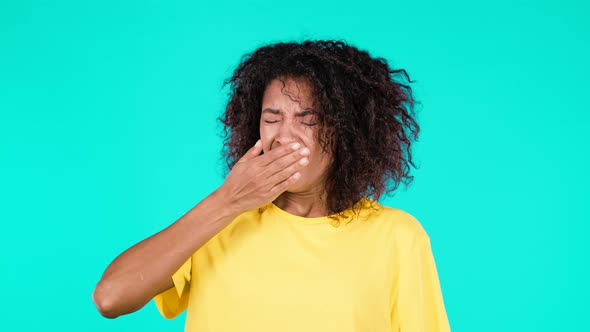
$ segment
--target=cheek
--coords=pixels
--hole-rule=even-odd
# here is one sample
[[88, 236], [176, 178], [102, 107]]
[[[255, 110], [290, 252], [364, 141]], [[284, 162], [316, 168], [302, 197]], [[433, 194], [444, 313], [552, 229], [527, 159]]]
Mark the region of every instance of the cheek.
[[271, 138], [275, 136], [278, 132], [279, 128], [280, 127], [275, 124], [269, 124], [262, 122], [260, 124], [260, 136], [263, 138]]
[[314, 160], [311, 162], [316, 166], [314, 167], [316, 172], [321, 173], [325, 171], [329, 166], [331, 162], [331, 160], [330, 156], [324, 153], [321, 149], [321, 147], [317, 147], [317, 149], [313, 156]]

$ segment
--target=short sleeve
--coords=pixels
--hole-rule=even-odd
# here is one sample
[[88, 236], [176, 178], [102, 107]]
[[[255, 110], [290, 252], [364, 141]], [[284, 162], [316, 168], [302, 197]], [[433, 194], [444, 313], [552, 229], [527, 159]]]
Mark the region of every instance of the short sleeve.
[[171, 319], [177, 316], [186, 309], [187, 309], [190, 289], [192, 257], [190, 257], [171, 277], [175, 286], [155, 296], [154, 301], [160, 313], [167, 319]]
[[399, 332], [450, 332], [450, 326], [447, 317], [435, 262], [431, 247], [429, 238], [425, 237], [421, 241], [417, 241], [413, 249], [409, 250], [407, 256], [400, 260], [399, 272], [393, 294], [393, 303], [391, 313], [392, 331]]

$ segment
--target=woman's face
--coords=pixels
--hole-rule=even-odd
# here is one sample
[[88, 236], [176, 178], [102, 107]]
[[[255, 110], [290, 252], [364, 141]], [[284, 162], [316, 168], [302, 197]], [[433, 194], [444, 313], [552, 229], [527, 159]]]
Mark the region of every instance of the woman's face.
[[316, 109], [312, 99], [310, 87], [304, 80], [285, 79], [283, 88], [283, 82], [275, 78], [266, 88], [263, 96], [260, 123], [260, 135], [264, 153], [280, 146], [296, 142], [301, 144], [302, 148], [309, 148], [309, 165], [300, 168], [301, 178], [286, 190], [290, 192], [323, 191], [326, 173], [331, 161], [331, 157], [323, 152], [317, 138], [317, 132], [320, 125], [317, 121]]

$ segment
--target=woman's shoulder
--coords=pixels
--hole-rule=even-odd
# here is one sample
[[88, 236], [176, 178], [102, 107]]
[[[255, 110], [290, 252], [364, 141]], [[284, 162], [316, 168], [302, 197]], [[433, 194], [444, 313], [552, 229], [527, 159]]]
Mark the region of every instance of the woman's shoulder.
[[380, 222], [391, 231], [393, 237], [401, 241], [414, 241], [422, 243], [430, 241], [429, 236], [422, 224], [413, 214], [401, 208], [393, 207], [374, 202], [374, 204], [378, 204], [378, 208], [375, 214], [374, 218], [379, 219]]

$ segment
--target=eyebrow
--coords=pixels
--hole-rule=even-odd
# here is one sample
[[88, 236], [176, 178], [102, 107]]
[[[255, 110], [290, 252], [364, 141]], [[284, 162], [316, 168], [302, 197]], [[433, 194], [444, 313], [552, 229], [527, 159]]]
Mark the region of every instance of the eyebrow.
[[[305, 111], [295, 113], [295, 116], [298, 117], [303, 117], [307, 115], [314, 114], [315, 114], [319, 113], [313, 110], [303, 110]], [[266, 108], [262, 111], [263, 115], [265, 113], [269, 113], [279, 115], [277, 114], [282, 114], [282, 111], [277, 109], [270, 108]]]

